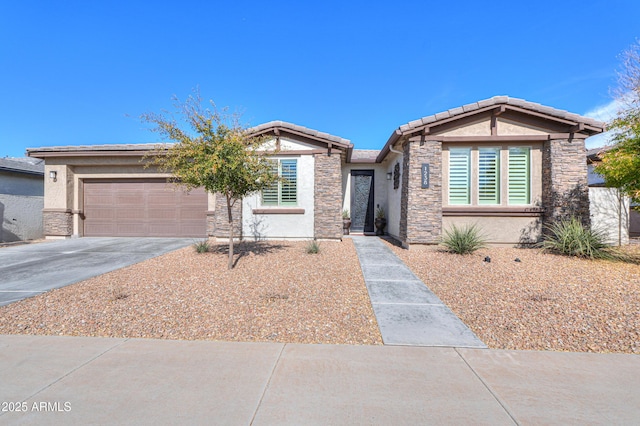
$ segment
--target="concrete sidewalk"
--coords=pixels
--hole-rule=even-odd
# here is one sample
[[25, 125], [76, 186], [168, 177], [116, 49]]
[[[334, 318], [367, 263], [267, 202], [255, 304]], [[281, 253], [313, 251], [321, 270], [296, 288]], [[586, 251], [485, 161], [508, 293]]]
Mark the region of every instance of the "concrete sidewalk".
[[378, 237], [352, 236], [361, 266], [365, 282], [384, 343], [396, 345], [465, 347], [472, 348], [486, 348], [485, 344], [428, 288]]
[[227, 342], [0, 335], [0, 424], [229, 424], [233, 425], [334, 424], [634, 424], [640, 417], [640, 356], [619, 354], [614, 355], [394, 346], [307, 345], [270, 343], [231, 343]]

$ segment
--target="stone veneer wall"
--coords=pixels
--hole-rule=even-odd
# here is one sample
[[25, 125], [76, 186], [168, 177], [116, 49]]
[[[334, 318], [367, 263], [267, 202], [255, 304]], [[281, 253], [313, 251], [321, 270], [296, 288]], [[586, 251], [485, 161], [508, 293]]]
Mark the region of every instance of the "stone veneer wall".
[[61, 236], [70, 237], [73, 233], [73, 216], [71, 210], [55, 209], [45, 209], [43, 212], [43, 232], [45, 236]]
[[[406, 142], [403, 147], [404, 154], [403, 159], [400, 230], [399, 236], [404, 246], [412, 244], [433, 244], [438, 243], [442, 232], [442, 143], [438, 141], [427, 141], [423, 142]], [[421, 165], [428, 162], [430, 169], [429, 173], [430, 177], [429, 188], [422, 188]]]
[[206, 233], [207, 237], [214, 237], [215, 235], [215, 230], [216, 216], [214, 211], [209, 211], [207, 212], [206, 221]]
[[[229, 227], [227, 205], [225, 196], [221, 194], [216, 194], [215, 199], [215, 215], [210, 219], [211, 215], [207, 217], [207, 232], [210, 233], [210, 222], [213, 221], [213, 236], [220, 238], [229, 238]], [[234, 238], [242, 238], [242, 204], [241, 200], [237, 200], [232, 208], [233, 224], [233, 232]]]
[[589, 199], [587, 174], [587, 166], [585, 156], [585, 147], [583, 139], [568, 140], [564, 139], [557, 139], [544, 142], [542, 157], [543, 170], [542, 175], [542, 203], [545, 210], [543, 216], [543, 225], [548, 225], [557, 220], [573, 216], [578, 216], [586, 227], [590, 225]]
[[341, 156], [338, 152], [331, 155], [323, 154], [314, 154], [314, 168], [315, 174], [314, 181], [314, 237], [318, 239], [341, 239], [343, 233], [341, 212], [343, 195], [342, 192], [342, 181]]

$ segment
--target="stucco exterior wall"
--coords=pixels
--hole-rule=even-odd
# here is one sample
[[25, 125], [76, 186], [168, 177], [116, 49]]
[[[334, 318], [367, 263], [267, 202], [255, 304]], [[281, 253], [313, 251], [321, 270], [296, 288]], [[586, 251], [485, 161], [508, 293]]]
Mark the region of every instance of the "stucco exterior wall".
[[629, 221], [630, 217], [629, 206], [629, 198], [620, 195], [618, 190], [614, 188], [596, 187], [589, 187], [590, 212], [591, 224], [593, 229], [599, 230], [605, 233], [608, 243], [614, 245], [624, 245], [629, 243]]
[[388, 185], [389, 183], [386, 179], [387, 168], [386, 164], [367, 163], [365, 164], [352, 163], [348, 164], [344, 164], [342, 168], [342, 195], [343, 193], [342, 210], [346, 209], [351, 210], [351, 170], [373, 170], [374, 174], [374, 210], [374, 215], [379, 207], [383, 208], [387, 217], [387, 222], [389, 222], [389, 214]]
[[[274, 206], [262, 206], [260, 192], [245, 197], [242, 203], [242, 232], [244, 238], [257, 240], [268, 239], [314, 239], [314, 184], [315, 180], [314, 165], [314, 155], [301, 155], [300, 156], [274, 157], [275, 158], [298, 159], [297, 168], [298, 172], [297, 193], [298, 205], [282, 207]], [[303, 214], [278, 214], [277, 211], [283, 208], [305, 209]], [[254, 209], [274, 210], [275, 214], [253, 214]]]
[[[394, 153], [390, 153], [384, 163], [383, 163], [386, 167], [385, 173], [391, 173], [392, 179], [386, 181], [387, 191], [387, 233], [394, 238], [399, 239], [400, 231], [401, 207], [402, 185], [402, 169], [403, 159], [402, 155]], [[395, 169], [396, 164], [399, 164], [398, 171], [399, 175], [398, 187], [394, 189]]]
[[541, 234], [541, 219], [538, 217], [518, 217], [502, 216], [498, 217], [486, 216], [443, 216], [443, 231], [450, 230], [453, 224], [459, 227], [463, 227], [467, 225], [477, 225], [482, 235], [486, 237], [488, 243], [493, 244], [519, 245], [521, 243], [528, 244], [539, 239]]
[[0, 194], [0, 242], [8, 242], [37, 239], [42, 237], [43, 233], [42, 220], [42, 212], [44, 201], [43, 196], [27, 196]]
[[43, 234], [42, 223], [42, 210], [44, 206], [44, 185], [43, 176], [2, 171], [0, 175], [0, 242], [9, 242], [41, 238]]

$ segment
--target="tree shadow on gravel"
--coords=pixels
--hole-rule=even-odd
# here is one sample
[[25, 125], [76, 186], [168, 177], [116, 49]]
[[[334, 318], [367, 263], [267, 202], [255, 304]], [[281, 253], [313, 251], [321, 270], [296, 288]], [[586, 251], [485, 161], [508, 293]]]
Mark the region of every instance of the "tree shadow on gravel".
[[[288, 247], [287, 245], [278, 243], [260, 241], [254, 242], [248, 241], [244, 241], [234, 245], [234, 260], [233, 267], [236, 267], [241, 258], [252, 255], [262, 256], [280, 251]], [[229, 248], [227, 244], [219, 244], [211, 247], [209, 251], [212, 253], [229, 255]]]

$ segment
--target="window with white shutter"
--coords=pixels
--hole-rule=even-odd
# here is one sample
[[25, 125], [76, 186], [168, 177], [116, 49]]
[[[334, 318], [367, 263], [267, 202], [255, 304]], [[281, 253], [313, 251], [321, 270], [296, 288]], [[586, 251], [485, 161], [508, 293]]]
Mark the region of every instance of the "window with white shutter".
[[451, 148], [449, 151], [449, 204], [454, 205], [466, 205], [470, 204], [470, 175], [471, 153], [470, 148]]
[[510, 205], [525, 205], [530, 203], [530, 148], [526, 147], [509, 147], [508, 179], [508, 200]]
[[480, 148], [478, 159], [478, 204], [487, 205], [495, 205], [500, 204], [500, 149], [496, 148]]
[[288, 206], [297, 205], [297, 159], [281, 159], [279, 160], [272, 160], [272, 172], [277, 174], [283, 179], [262, 190], [262, 204], [265, 206]]

